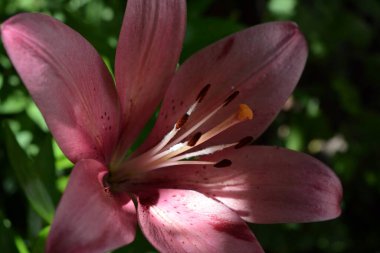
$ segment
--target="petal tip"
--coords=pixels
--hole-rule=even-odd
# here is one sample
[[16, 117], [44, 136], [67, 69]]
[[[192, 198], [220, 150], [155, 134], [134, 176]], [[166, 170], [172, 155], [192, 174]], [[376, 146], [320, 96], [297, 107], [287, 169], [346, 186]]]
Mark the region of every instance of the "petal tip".
[[1, 37], [4, 37], [4, 34], [10, 29], [8, 29], [12, 22], [14, 18], [15, 17], [12, 17], [8, 19], [2, 23], [1, 22], [0, 29], [0, 33]]
[[[12, 34], [13, 31], [18, 30], [17, 27], [18, 24], [23, 22], [27, 23], [29, 22], [28, 19], [32, 18], [32, 17], [37, 15], [41, 15], [42, 14], [32, 13], [20, 13], [9, 18], [2, 23], [1, 22], [0, 29], [0, 35], [3, 40], [5, 36], [4, 35], [8, 36]], [[24, 21], [22, 20], [25, 19]]]
[[335, 174], [337, 187], [336, 200], [336, 209], [335, 216], [332, 217], [332, 219], [339, 217], [342, 213], [342, 209], [343, 193], [343, 187], [339, 179]]
[[284, 22], [279, 22], [283, 27], [284, 29], [288, 30], [288, 33], [290, 37], [290, 39], [292, 39], [296, 38], [296, 43], [300, 43], [303, 47], [307, 48], [307, 44], [303, 34], [300, 28], [296, 22], [290, 21], [286, 21]]

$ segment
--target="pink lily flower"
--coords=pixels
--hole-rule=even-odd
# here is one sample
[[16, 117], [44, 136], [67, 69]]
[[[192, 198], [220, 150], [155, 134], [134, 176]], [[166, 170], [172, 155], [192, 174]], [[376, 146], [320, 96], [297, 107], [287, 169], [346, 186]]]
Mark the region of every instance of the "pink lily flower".
[[[264, 252], [246, 223], [312, 222], [339, 217], [342, 188], [337, 176], [325, 165], [308, 155], [276, 147], [248, 145], [264, 131], [278, 113], [300, 78], [307, 56], [307, 47], [302, 34], [293, 22], [276, 22], [258, 25], [227, 37], [193, 55], [176, 70], [185, 31], [185, 0], [167, 0], [153, 1], [129, 0], [117, 47], [114, 80], [97, 52], [82, 36], [57, 20], [41, 14], [18, 14], [1, 25], [2, 40], [11, 60], [41, 112], [60, 147], [70, 160], [75, 163], [67, 188], [60, 202], [47, 242], [46, 252], [105, 252], [130, 243], [134, 240], [137, 222], [149, 241], [161, 252]], [[154, 128], [142, 146], [130, 156], [128, 150], [161, 101], [161, 109]]]

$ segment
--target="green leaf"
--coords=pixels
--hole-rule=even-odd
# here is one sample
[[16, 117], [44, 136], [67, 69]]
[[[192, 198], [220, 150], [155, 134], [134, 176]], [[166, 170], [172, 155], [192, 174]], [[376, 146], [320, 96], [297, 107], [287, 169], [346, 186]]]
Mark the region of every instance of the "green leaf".
[[1, 101], [0, 108], [0, 113], [3, 114], [7, 114], [18, 113], [24, 110], [27, 106], [30, 101], [30, 99], [23, 93], [19, 90], [17, 90], [10, 94], [7, 94], [7, 98]]
[[11, 253], [15, 253], [18, 251], [17, 250], [15, 246], [13, 235], [14, 236], [12, 231], [11, 228], [11, 222], [3, 216], [3, 215], [0, 209], [0, 241], [1, 251], [4, 252]]
[[16, 236], [15, 239], [15, 243], [19, 253], [29, 253], [29, 251], [25, 243], [21, 237], [20, 236]]
[[49, 227], [45, 227], [45, 228], [41, 230], [32, 248], [32, 253], [44, 253], [45, 251], [45, 245], [48, 234], [50, 230], [50, 225]]
[[40, 141], [39, 145], [40, 151], [33, 162], [35, 163], [34, 169], [39, 176], [39, 177], [48, 191], [54, 203], [57, 204], [60, 196], [60, 194], [56, 186], [55, 160], [54, 155], [52, 143], [52, 139], [50, 134], [47, 134], [40, 137]]
[[34, 167], [35, 163], [26, 155], [25, 151], [21, 148], [8, 124], [4, 124], [3, 126], [5, 134], [7, 152], [10, 162], [19, 184], [23, 190], [28, 200], [33, 208], [43, 219], [49, 223], [52, 221], [54, 214], [54, 205], [52, 200], [46, 187], [43, 183], [40, 177], [37, 173]]

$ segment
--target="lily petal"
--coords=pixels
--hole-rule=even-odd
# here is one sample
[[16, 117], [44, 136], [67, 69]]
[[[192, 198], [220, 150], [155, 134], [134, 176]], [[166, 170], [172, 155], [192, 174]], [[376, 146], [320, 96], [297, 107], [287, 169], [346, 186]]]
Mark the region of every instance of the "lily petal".
[[238, 125], [219, 135], [216, 143], [227, 143], [234, 142], [248, 135], [258, 137], [272, 121], [290, 95], [299, 79], [307, 57], [307, 49], [305, 41], [296, 24], [288, 22], [274, 22], [259, 25], [234, 34], [219, 41], [195, 54], [182, 65], [171, 83], [165, 96], [159, 117], [148, 142], [147, 146], [155, 145], [174, 125], [195, 101], [199, 93], [206, 85], [210, 83], [210, 88], [206, 96], [183, 128], [184, 131], [209, 114], [211, 110], [223, 104], [226, 99], [235, 91], [239, 91], [238, 97], [225, 107], [198, 131], [204, 132], [219, 123], [237, 109], [238, 105], [244, 103], [250, 106], [254, 112], [254, 120]]
[[108, 161], [118, 136], [119, 122], [119, 113], [116, 92], [112, 78], [102, 60], [94, 49], [81, 35], [62, 23], [46, 15], [26, 13], [14, 16], [1, 25], [1, 34], [5, 48], [15, 67], [40, 110], [59, 145], [68, 158], [74, 162], [86, 158], [91, 158], [103, 161]]
[[220, 152], [205, 159], [213, 161], [228, 159], [232, 162], [231, 166], [222, 168], [216, 168], [212, 166], [194, 166], [165, 168], [151, 173], [150, 182], [155, 182], [159, 188], [162, 184], [168, 187], [196, 190], [217, 199], [235, 211], [246, 221], [258, 223], [277, 223], [318, 221], [332, 219], [340, 215], [340, 204], [342, 197], [342, 186], [336, 175], [324, 164], [308, 155], [277, 147], [248, 146], [238, 150], [233, 149]]
[[129, 0], [127, 4], [126, 13], [124, 18], [117, 49], [115, 67], [116, 83], [122, 107], [125, 126], [123, 132], [126, 134], [122, 137], [124, 142], [123, 149], [127, 148], [136, 137], [157, 108], [159, 103], [162, 99], [165, 91], [175, 71], [181, 50], [185, 31], [186, 11], [186, 2], [183, 0], [155, 0], [149, 1]]
[[197, 192], [184, 190], [161, 189], [157, 190], [147, 191], [139, 194], [139, 201], [138, 216], [140, 225], [144, 233], [150, 242], [161, 252], [211, 252], [263, 252], [263, 250], [250, 230], [243, 220], [231, 210], [220, 203]]
[[107, 172], [105, 167], [100, 163], [94, 160], [80, 160], [72, 171], [68, 185], [61, 200], [48, 238], [47, 247], [47, 253], [75, 252], [82, 253], [102, 253], [132, 242], [135, 236], [136, 220], [136, 213], [133, 201], [129, 198], [127, 194], [119, 195], [113, 195], [105, 190], [102, 183], [103, 177]]

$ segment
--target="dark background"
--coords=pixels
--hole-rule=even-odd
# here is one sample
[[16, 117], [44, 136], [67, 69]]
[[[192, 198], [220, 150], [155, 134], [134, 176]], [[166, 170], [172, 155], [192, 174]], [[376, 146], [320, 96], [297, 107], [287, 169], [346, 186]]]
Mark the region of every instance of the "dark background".
[[[260, 1], [248, 0], [189, 0], [187, 34], [181, 61], [199, 49], [229, 34], [259, 23], [275, 20], [292, 20], [298, 23], [309, 44], [309, 58], [303, 75], [296, 90], [280, 115], [264, 135], [259, 139], [258, 143], [276, 145], [312, 154], [330, 166], [340, 177], [344, 188], [343, 211], [341, 217], [332, 221], [304, 224], [262, 225], [252, 225], [252, 229], [267, 252], [380, 252], [380, 222], [378, 218], [380, 211], [380, 154], [379, 150], [380, 128], [380, 1], [374, 0], [317, 0], [313, 1], [283, 0]], [[64, 157], [54, 143], [36, 108], [14, 70], [1, 45], [0, 53], [0, 252], [41, 252], [55, 207], [63, 190], [72, 166]], [[93, 44], [111, 68], [114, 60], [114, 54], [125, 5], [125, 1], [107, 0], [0, 0], [0, 22], [19, 12], [44, 12], [61, 20], [79, 32]], [[139, 233], [136, 242], [115, 252], [156, 252]]]

